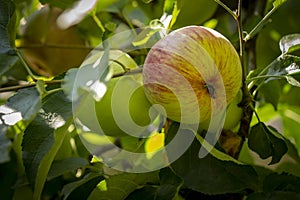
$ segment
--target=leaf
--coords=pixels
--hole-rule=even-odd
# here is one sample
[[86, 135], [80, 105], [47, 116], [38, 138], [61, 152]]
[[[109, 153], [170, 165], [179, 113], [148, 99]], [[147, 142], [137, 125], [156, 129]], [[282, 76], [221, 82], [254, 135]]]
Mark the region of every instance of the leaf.
[[271, 173], [265, 177], [263, 183], [263, 190], [260, 192], [254, 193], [248, 196], [246, 200], [262, 200], [269, 199], [276, 200], [288, 199], [290, 200], [295, 199], [295, 200], [300, 198], [300, 178], [285, 173], [281, 174], [273, 173]]
[[297, 87], [300, 87], [300, 82], [292, 76], [286, 76], [286, 79], [289, 84]]
[[3, 0], [1, 1], [0, 2], [0, 61], [1, 59], [0, 66], [0, 75], [2, 75], [12, 67], [18, 60], [18, 59], [17, 55], [15, 51], [10, 45], [14, 45], [15, 35], [15, 25], [16, 21], [15, 10], [15, 6], [13, 2], [9, 0]]
[[[136, 36], [132, 42], [133, 45], [136, 46], [141, 46], [147, 44], [148, 41], [155, 36], [155, 34], [161, 31], [165, 28], [163, 23], [157, 19], [151, 21], [149, 26], [145, 28]], [[155, 38], [155, 42], [159, 40], [161, 38]]]
[[152, 200], [156, 199], [163, 200], [158, 197], [157, 196], [157, 188], [156, 188], [152, 186], [146, 186], [136, 190], [129, 195], [126, 199], [127, 200], [136, 200], [140, 199], [147, 200]]
[[178, 0], [165, 0], [164, 5], [163, 12], [169, 15], [171, 15], [173, 11], [175, 5], [177, 1]]
[[[53, 143], [45, 155], [41, 159], [37, 170], [33, 197], [34, 200], [39, 200], [41, 197], [42, 192], [51, 165], [55, 157], [55, 156], [63, 142], [65, 136], [69, 133], [68, 129], [72, 121], [71, 120], [62, 127], [55, 130], [54, 137], [54, 142], [51, 143]], [[50, 139], [53, 141], [53, 138]]]
[[72, 104], [66, 97], [62, 91], [58, 92], [57, 92], [51, 95], [49, 95], [45, 98], [43, 100], [43, 104], [44, 104], [43, 108], [46, 113], [54, 113], [54, 112], [58, 115], [62, 117], [65, 121], [69, 119], [72, 115]]
[[14, 199], [13, 196], [14, 196], [15, 186], [18, 176], [18, 162], [15, 153], [12, 151], [11, 150], [10, 156], [11, 158], [9, 162], [3, 163], [0, 164], [0, 178], [1, 176], [0, 183], [0, 187], [1, 199]]
[[285, 191], [296, 192], [300, 194], [300, 177], [298, 177], [284, 173], [282, 174], [272, 173], [265, 177], [263, 184], [264, 184], [263, 190], [268, 193], [276, 191]]
[[64, 197], [63, 200], [69, 199], [71, 200], [76, 199], [80, 200], [81, 199], [87, 199], [90, 194], [96, 186], [102, 179], [103, 181], [103, 177], [101, 174], [97, 173], [90, 173], [81, 179], [81, 180], [73, 182], [70, 183], [65, 185], [63, 188], [62, 193]]
[[31, 88], [30, 88], [19, 90], [15, 95], [8, 99], [6, 106], [15, 110], [21, 112], [22, 118], [26, 121], [27, 121], [33, 118], [39, 111], [41, 107], [41, 98], [39, 93], [35, 87]]
[[[105, 83], [110, 79], [112, 75], [109, 67], [109, 59], [111, 55], [109, 51], [109, 47], [107, 47], [104, 52], [93, 52], [88, 56], [79, 69], [70, 69], [67, 73], [65, 77], [63, 82], [62, 87], [69, 100], [76, 102], [82, 95], [86, 95], [87, 92], [92, 95], [95, 100], [98, 101], [102, 98], [106, 91], [106, 87]], [[120, 52], [118, 50], [118, 56], [120, 56]]]
[[112, 200], [119, 199], [124, 199], [131, 193], [135, 190], [149, 183], [150, 184], [157, 183], [159, 179], [157, 170], [156, 172], [142, 173], [138, 174], [128, 173], [124, 173], [112, 176], [102, 182], [103, 185], [99, 184], [97, 188], [93, 191], [89, 197], [89, 199], [108, 199]]
[[43, 158], [51, 148], [54, 142], [54, 137], [53, 135], [54, 129], [47, 124], [44, 118], [39, 114], [30, 124], [25, 130], [22, 144], [23, 154], [23, 160], [25, 168], [26, 173], [29, 183], [33, 185], [35, 182], [39, 167], [40, 163]]
[[261, 86], [260, 91], [263, 96], [266, 103], [271, 103], [275, 110], [277, 110], [277, 108], [282, 89], [279, 81], [277, 80], [271, 80], [273, 81], [269, 81]]
[[183, 180], [176, 175], [169, 167], [168, 167], [160, 170], [159, 174], [160, 178], [160, 186], [157, 188], [156, 195], [158, 199], [163, 200], [174, 199], [178, 194], [180, 188], [183, 184]]
[[274, 164], [279, 162], [282, 157], [287, 151], [288, 149], [286, 144], [284, 140], [274, 135], [280, 135], [273, 129], [271, 129], [261, 122], [259, 122], [251, 128], [248, 139], [248, 142], [249, 148], [256, 152], [262, 159], [265, 159], [272, 156], [272, 160], [269, 164], [269, 165]]
[[300, 34], [298, 33], [294, 34], [290, 34], [283, 37], [281, 39], [279, 43], [280, 49], [282, 53], [283, 54], [287, 53], [291, 53], [300, 49]]
[[300, 199], [300, 194], [299, 194], [295, 192], [277, 191], [276, 191], [269, 194], [263, 193], [252, 193], [252, 194], [248, 196], [246, 200], [281, 200], [285, 199], [292, 200], [296, 200]]
[[[198, 156], [201, 146], [198, 141], [194, 140], [194, 141], [185, 153], [181, 157], [171, 164], [171, 167], [176, 174], [184, 180], [184, 185], [189, 188], [196, 191], [206, 194], [221, 194], [238, 192], [247, 189], [256, 189], [257, 187], [258, 177], [255, 171], [251, 166], [240, 164], [230, 161], [219, 160], [210, 153], [205, 157], [200, 159]], [[169, 151], [168, 156], [169, 158]]]
[[282, 55], [277, 58], [270, 64], [267, 67], [263, 69], [258, 69], [249, 74], [249, 77], [247, 77], [248, 81], [252, 81], [257, 85], [261, 85], [268, 82], [268, 81], [273, 80], [285, 78], [292, 81], [289, 82], [296, 84], [295, 79], [295, 78], [299, 79], [296, 81], [300, 80], [300, 76], [298, 76], [300, 73], [300, 57], [288, 54], [284, 54], [286, 55]]
[[0, 126], [0, 164], [3, 163], [8, 162], [10, 159], [10, 149], [12, 142], [7, 138], [6, 133], [8, 127], [2, 124]]
[[77, 0], [63, 0], [65, 1], [57, 0], [41, 0], [39, 1], [43, 4], [48, 4], [54, 7], [58, 7], [64, 9], [71, 7], [76, 1]]
[[244, 40], [247, 41], [252, 38], [263, 28], [266, 23], [268, 23], [268, 21], [271, 15], [283, 4], [288, 0], [275, 0], [273, 3], [273, 7], [264, 17], [250, 32], [250, 33], [245, 36]]
[[86, 159], [78, 157], [70, 157], [72, 158], [67, 158], [63, 160], [55, 161], [52, 164], [47, 177], [47, 180], [50, 180], [54, 178], [62, 175], [66, 173], [67, 172], [73, 171], [88, 164], [88, 162]]

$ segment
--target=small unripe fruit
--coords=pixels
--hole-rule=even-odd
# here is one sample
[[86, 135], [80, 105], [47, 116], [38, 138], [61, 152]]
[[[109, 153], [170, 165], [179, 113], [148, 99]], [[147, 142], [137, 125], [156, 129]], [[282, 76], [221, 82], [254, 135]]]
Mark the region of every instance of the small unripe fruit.
[[58, 27], [56, 20], [63, 10], [56, 8], [43, 7], [43, 8], [33, 13], [28, 19], [25, 25], [20, 42], [25, 59], [31, 68], [40, 75], [47, 76], [52, 76], [66, 71], [70, 68], [79, 67], [90, 50], [84, 49], [86, 42], [75, 26], [63, 30]]
[[242, 76], [242, 69], [239, 57], [233, 45], [222, 35], [216, 31], [202, 26], [189, 26], [174, 31], [159, 41], [153, 46], [148, 54], [144, 64], [143, 73], [143, 81], [145, 85], [145, 92], [147, 97], [152, 104], [159, 104], [164, 107], [169, 118], [175, 121], [188, 124], [196, 124], [209, 119], [213, 113], [215, 115], [223, 111], [226, 107], [234, 98], [238, 92], [241, 86]]
[[[131, 135], [138, 136], [143, 128], [151, 123], [151, 117], [149, 116], [149, 112], [151, 105], [145, 95], [141, 80], [141, 73], [136, 75], [126, 75], [121, 77], [113, 78], [107, 83], [107, 90], [103, 98], [99, 102], [95, 102], [96, 113], [99, 124], [105, 135], [119, 137]], [[137, 68], [136, 62], [126, 54], [122, 53], [119, 51], [113, 51], [114, 59], [125, 66], [129, 69], [133, 69]], [[112, 62], [110, 66], [114, 73], [124, 72], [124, 70], [117, 62]], [[153, 113], [152, 117], [157, 114]]]

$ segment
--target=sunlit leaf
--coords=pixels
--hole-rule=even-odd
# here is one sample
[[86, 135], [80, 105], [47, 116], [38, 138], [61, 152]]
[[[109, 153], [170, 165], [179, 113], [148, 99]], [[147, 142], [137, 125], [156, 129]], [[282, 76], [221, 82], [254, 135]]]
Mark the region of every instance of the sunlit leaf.
[[164, 7], [164, 13], [168, 13], [166, 14], [171, 15], [173, 11], [174, 5], [177, 0], [165, 0]]
[[300, 34], [296, 33], [298, 34], [293, 34], [287, 35], [281, 38], [280, 42], [279, 43], [282, 54], [289, 53], [296, 51], [300, 49]]
[[286, 76], [286, 78], [289, 84], [294, 85], [292, 86], [300, 87], [300, 82], [298, 80], [291, 76]]
[[[135, 46], [139, 46], [144, 45], [157, 33], [164, 29], [164, 27], [163, 23], [156, 19], [151, 21], [149, 26], [144, 29], [136, 36], [132, 42], [133, 45]], [[161, 38], [157, 38], [156, 41], [157, 41]]]
[[21, 113], [23, 119], [25, 120], [29, 120], [37, 114], [42, 105], [41, 102], [41, 98], [39, 93], [36, 88], [32, 87], [34, 88], [30, 88], [19, 90], [13, 97], [9, 98], [5, 106], [6, 106], [15, 110], [16, 111]]
[[274, 8], [277, 8], [287, 1], [288, 0], [275, 0], [273, 3]]

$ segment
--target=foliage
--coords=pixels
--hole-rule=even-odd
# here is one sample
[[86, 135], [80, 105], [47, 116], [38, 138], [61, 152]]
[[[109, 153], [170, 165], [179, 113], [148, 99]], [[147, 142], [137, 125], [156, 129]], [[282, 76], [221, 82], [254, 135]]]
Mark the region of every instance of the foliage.
[[[272, 199], [300, 199], [300, 133], [300, 101], [298, 93], [300, 89], [300, 33], [297, 16], [300, 10], [299, 0], [241, 0], [237, 1], [223, 0], [102, 0], [89, 2], [89, 6], [73, 0], [0, 0], [0, 6], [0, 153], [0, 189], [3, 199], [150, 199], [245, 199], [249, 200]], [[105, 141], [96, 134], [97, 128], [92, 118], [94, 100], [100, 100], [107, 90], [106, 85], [114, 78], [129, 74], [138, 77], [142, 69], [129, 70], [131, 64], [142, 66], [149, 49], [161, 38], [172, 30], [193, 24], [205, 26], [215, 29], [227, 37], [239, 52], [243, 67], [242, 101], [238, 105], [244, 110], [239, 126], [229, 130], [223, 130], [218, 143], [214, 147], [204, 140], [206, 131], [201, 129], [197, 133], [184, 128], [185, 138], [193, 138], [183, 155], [167, 166], [146, 172], [153, 164], [151, 159], [167, 162], [172, 156], [172, 150], [160, 155], [159, 149], [171, 143], [181, 125], [169, 120], [154, 119], [149, 127], [160, 127], [142, 138], [128, 137], [109, 137]], [[24, 21], [43, 4], [64, 9], [77, 10], [75, 26], [90, 45], [81, 48], [93, 50], [80, 68], [71, 69], [54, 77], [43, 77], [31, 71], [23, 56], [20, 41]], [[111, 143], [133, 153], [147, 153], [148, 163], [143, 165], [139, 159], [128, 158], [128, 163], [124, 162], [121, 168], [113, 169], [114, 163], [103, 160], [115, 154], [116, 149], [111, 148]], [[129, 63], [118, 61], [115, 48], [131, 59]], [[107, 66], [112, 63], [122, 67], [121, 72], [113, 73]], [[132, 164], [142, 165], [140, 173], [133, 173], [128, 170]], [[200, 148], [210, 150], [204, 158], [199, 157]], [[97, 151], [93, 152], [86, 146], [87, 142], [98, 147]], [[152, 148], [144, 145], [161, 138]], [[78, 121], [80, 115], [84, 124], [80, 129]], [[87, 132], [83, 127], [96, 127]], [[105, 154], [104, 159], [98, 158], [100, 154]], [[164, 137], [154, 137], [162, 133]], [[184, 145], [184, 141], [175, 145]]]

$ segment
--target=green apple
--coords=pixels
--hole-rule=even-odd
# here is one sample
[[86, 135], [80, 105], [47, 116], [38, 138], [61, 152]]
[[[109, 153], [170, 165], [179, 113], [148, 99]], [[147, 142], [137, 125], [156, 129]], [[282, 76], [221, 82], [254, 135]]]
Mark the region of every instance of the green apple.
[[22, 32], [22, 36], [20, 40], [20, 44], [25, 59], [31, 68], [40, 75], [47, 76], [52, 76], [66, 71], [70, 68], [79, 67], [88, 53], [90, 51], [81, 47], [86, 47], [86, 42], [75, 26], [63, 30], [58, 27], [56, 20], [63, 11], [57, 8], [50, 8], [46, 6], [35, 12], [29, 17]]
[[95, 103], [96, 114], [99, 124], [105, 135], [121, 137], [121, 136], [136, 135], [144, 131], [138, 126], [146, 126], [150, 124], [152, 120], [149, 115], [151, 105], [145, 96], [144, 89], [140, 82], [129, 76], [125, 76], [120, 78], [114, 78], [108, 83], [107, 87], [107, 91], [103, 97], [100, 101]]
[[[143, 74], [139, 74], [135, 75], [127, 75], [120, 77], [111, 79], [107, 85], [107, 90], [105, 94], [99, 102], [95, 102], [95, 108], [97, 117], [99, 124], [105, 135], [118, 137], [132, 135], [136, 136], [144, 130], [144, 127], [150, 124], [157, 114], [153, 113], [149, 117], [149, 112], [152, 105], [150, 104], [145, 95], [141, 79]], [[119, 51], [112, 51], [109, 57], [123, 64], [126, 68], [133, 69], [138, 68], [133, 59], [126, 54]], [[117, 62], [111, 62], [110, 68], [112, 68], [113, 74], [121, 72], [124, 70]]]
[[212, 29], [200, 26], [189, 26], [175, 30], [159, 41], [152, 47], [147, 56], [143, 68], [143, 79], [146, 96], [152, 104], [160, 104], [165, 110], [169, 119], [186, 124], [198, 124], [223, 111], [232, 100], [234, 99], [241, 87], [242, 79], [242, 69], [239, 57], [235, 49], [228, 39], [216, 31]]

